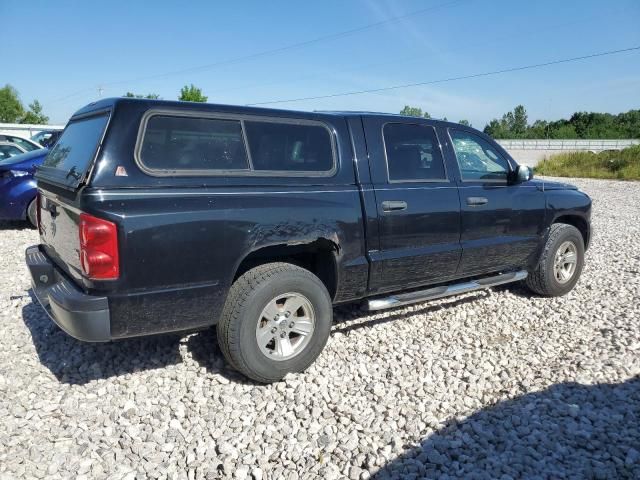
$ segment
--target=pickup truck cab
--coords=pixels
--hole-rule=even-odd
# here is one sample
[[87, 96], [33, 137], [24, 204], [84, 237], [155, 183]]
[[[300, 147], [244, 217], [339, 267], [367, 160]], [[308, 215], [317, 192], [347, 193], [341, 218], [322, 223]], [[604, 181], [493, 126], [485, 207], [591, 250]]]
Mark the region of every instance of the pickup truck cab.
[[539, 295], [563, 295], [573, 288], [580, 275], [591, 234], [589, 197], [572, 186], [534, 179], [528, 167], [518, 165], [494, 140], [469, 127], [447, 122], [385, 114], [357, 112], [301, 112], [193, 103], [117, 98], [92, 103], [76, 113], [38, 171], [40, 243], [25, 252], [35, 294], [55, 323], [77, 339], [97, 342], [135, 336], [217, 326], [219, 346], [231, 365], [256, 381], [271, 382], [308, 367], [320, 353], [330, 333], [333, 305], [361, 301], [369, 310], [382, 309], [521, 280]]

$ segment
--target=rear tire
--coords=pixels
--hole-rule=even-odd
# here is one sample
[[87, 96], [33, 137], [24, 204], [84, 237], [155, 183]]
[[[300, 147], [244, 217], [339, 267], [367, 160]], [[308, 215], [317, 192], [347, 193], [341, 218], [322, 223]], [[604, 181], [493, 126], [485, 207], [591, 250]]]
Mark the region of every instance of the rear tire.
[[35, 228], [39, 227], [38, 226], [37, 223], [37, 203], [36, 199], [33, 199], [29, 204], [27, 208], [26, 215], [27, 219], [31, 225]]
[[333, 314], [331, 298], [324, 284], [312, 273], [295, 265], [286, 263], [271, 263], [258, 266], [248, 271], [235, 281], [230, 290], [217, 329], [218, 342], [226, 359], [234, 368], [253, 380], [263, 383], [269, 383], [281, 380], [288, 372], [302, 372], [319, 356], [329, 337]]
[[538, 294], [546, 296], [560, 296], [564, 295], [573, 289], [579, 279], [584, 263], [584, 241], [580, 232], [572, 225], [558, 223], [551, 226], [548, 238], [536, 269], [529, 274], [525, 282], [529, 289]]

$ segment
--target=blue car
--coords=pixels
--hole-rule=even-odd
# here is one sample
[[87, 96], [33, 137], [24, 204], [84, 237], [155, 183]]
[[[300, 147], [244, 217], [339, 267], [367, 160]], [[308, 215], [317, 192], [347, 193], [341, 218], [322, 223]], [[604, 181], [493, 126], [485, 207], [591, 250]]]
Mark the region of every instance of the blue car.
[[33, 226], [37, 226], [36, 209], [36, 181], [34, 175], [36, 167], [42, 164], [48, 152], [48, 149], [39, 149], [0, 161], [0, 220], [28, 220]]

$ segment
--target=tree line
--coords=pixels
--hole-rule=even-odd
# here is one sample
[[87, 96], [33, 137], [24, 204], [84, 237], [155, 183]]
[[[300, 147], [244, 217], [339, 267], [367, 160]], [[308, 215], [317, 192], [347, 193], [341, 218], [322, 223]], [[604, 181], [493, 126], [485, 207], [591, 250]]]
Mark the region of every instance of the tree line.
[[[563, 139], [595, 139], [640, 138], [640, 109], [617, 114], [590, 112], [576, 112], [570, 118], [553, 121], [537, 120], [530, 124], [524, 105], [518, 105], [513, 110], [506, 113], [499, 119], [494, 117], [483, 129], [485, 133], [497, 139], [529, 139], [540, 138]], [[42, 106], [36, 98], [25, 108], [21, 101], [17, 90], [7, 83], [0, 91], [0, 123], [46, 124], [50, 118], [44, 114]], [[205, 102], [209, 99], [199, 88], [192, 84], [184, 86], [180, 91], [178, 101]], [[399, 114], [424, 118], [431, 118], [430, 114], [419, 107], [405, 105]], [[153, 93], [139, 94], [128, 91], [122, 96], [133, 98], [161, 99], [160, 95]], [[469, 120], [461, 119], [457, 122], [471, 127]]]
[[[202, 102], [207, 102], [208, 97], [204, 95], [201, 89], [197, 87], [192, 84], [186, 85], [181, 89], [178, 99], [179, 101]], [[142, 94], [136, 94], [129, 91], [122, 96], [130, 98], [158, 99], [162, 99], [159, 95], [154, 93]]]
[[640, 138], [640, 110], [630, 110], [626, 112], [615, 114], [592, 112], [576, 112], [568, 119], [562, 119], [554, 121], [538, 120], [529, 125], [526, 109], [522, 105], [518, 105], [514, 110], [503, 115], [501, 119], [493, 119], [484, 127], [484, 132], [495, 138], [504, 139], [526, 139], [541, 138], [564, 139], [606, 139], [629, 138]]
[[[399, 113], [402, 115], [419, 117], [429, 119], [431, 118], [431, 115], [426, 111], [423, 112], [421, 108], [417, 107], [413, 107], [406, 104]], [[468, 126], [472, 126], [468, 120], [462, 119], [458, 121], [459, 124]], [[441, 120], [448, 121], [446, 116]]]
[[[482, 129], [485, 133], [497, 139], [540, 139], [544, 138], [557, 139], [603, 139], [640, 138], [640, 110], [630, 110], [626, 112], [615, 114], [592, 112], [576, 112], [568, 119], [562, 119], [554, 121], [537, 120], [530, 124], [526, 110], [523, 105], [518, 105], [513, 110], [506, 113], [499, 119], [493, 119]], [[427, 118], [431, 118], [428, 113], [419, 108], [406, 105], [399, 114]], [[458, 123], [470, 126], [469, 122], [461, 119]]]
[[[42, 124], [47, 124], [49, 121], [49, 117], [43, 113], [43, 108], [39, 101], [34, 99], [26, 109], [20, 99], [19, 92], [12, 86], [7, 84], [2, 88], [0, 88], [0, 123]], [[186, 85], [181, 89], [178, 100], [182, 101], [201, 102], [206, 102], [209, 98], [204, 95], [201, 89], [192, 84]], [[157, 99], [162, 99], [159, 95], [154, 93], [142, 94], [138, 94], [128, 91], [122, 97], [136, 98]]]

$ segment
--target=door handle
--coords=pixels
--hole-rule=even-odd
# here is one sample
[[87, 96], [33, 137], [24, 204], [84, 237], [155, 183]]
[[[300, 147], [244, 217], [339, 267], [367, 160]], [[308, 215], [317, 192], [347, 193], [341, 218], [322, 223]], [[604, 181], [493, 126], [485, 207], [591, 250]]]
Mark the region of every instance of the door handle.
[[484, 205], [488, 203], [488, 199], [485, 197], [467, 197], [466, 201], [468, 206], [480, 206]]
[[405, 210], [407, 207], [407, 203], [404, 201], [383, 201], [382, 204], [382, 208], [384, 212], [398, 211]]

